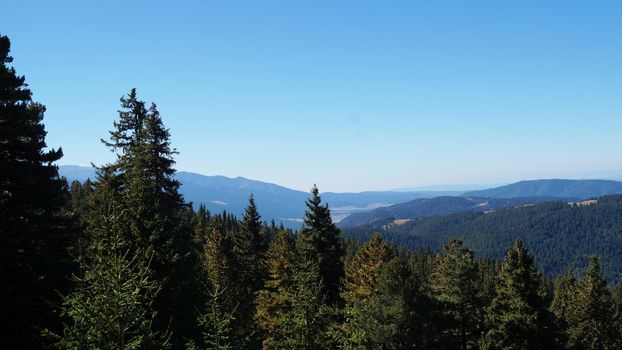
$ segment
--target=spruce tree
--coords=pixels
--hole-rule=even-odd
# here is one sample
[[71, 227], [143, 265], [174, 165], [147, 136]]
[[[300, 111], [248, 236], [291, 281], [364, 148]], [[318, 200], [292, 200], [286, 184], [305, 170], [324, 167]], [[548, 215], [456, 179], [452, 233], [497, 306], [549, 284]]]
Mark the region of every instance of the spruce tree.
[[287, 293], [290, 298], [289, 308], [282, 319], [282, 328], [284, 332], [284, 339], [277, 349], [290, 349], [311, 350], [328, 349], [330, 343], [326, 332], [329, 321], [326, 316], [327, 314], [323, 284], [318, 263], [311, 256], [297, 256], [292, 273], [292, 282]]
[[560, 339], [557, 341], [561, 344], [567, 344], [567, 334], [568, 322], [572, 320], [576, 305], [578, 282], [570, 268], [561, 276], [555, 279], [554, 284], [554, 295], [550, 307], [551, 312], [553, 313], [557, 321], [557, 326], [560, 331]]
[[367, 331], [369, 321], [367, 311], [370, 299], [375, 296], [377, 289], [377, 281], [382, 267], [390, 258], [391, 253], [389, 247], [383, 242], [381, 237], [378, 233], [374, 233], [370, 241], [358, 251], [350, 263], [346, 266], [343, 291], [342, 296], [345, 301], [345, 319], [342, 328], [342, 338], [341, 342], [344, 349], [362, 349], [368, 347], [370, 343], [370, 336]]
[[10, 41], [6, 36], [0, 36], [0, 236], [2, 241], [0, 245], [0, 322], [3, 326], [0, 332], [0, 344], [7, 349], [29, 348], [36, 349], [44, 346], [40, 332], [44, 327], [59, 331], [60, 321], [55, 311], [60, 302], [59, 293], [66, 293], [69, 286], [66, 281], [73, 268], [72, 260], [66, 249], [72, 246], [76, 228], [63, 211], [69, 201], [65, 180], [58, 177], [57, 167], [53, 164], [62, 157], [62, 149], [47, 149], [45, 141], [46, 132], [43, 123], [45, 107], [41, 104], [32, 101], [32, 93], [28, 88], [24, 77], [17, 74], [11, 66]]
[[306, 202], [307, 209], [305, 212], [304, 223], [300, 233], [300, 252], [303, 257], [308, 257], [318, 262], [320, 276], [323, 282], [324, 287], [323, 291], [329, 305], [334, 305], [340, 303], [340, 286], [344, 273], [342, 257], [344, 253], [340, 236], [340, 231], [332, 221], [330, 210], [327, 204], [322, 205], [317, 186], [314, 186], [311, 191], [312, 195]]
[[151, 266], [155, 278], [163, 284], [154, 305], [158, 312], [154, 326], [161, 331], [172, 329], [172, 343], [175, 348], [181, 348], [185, 342], [183, 338], [191, 338], [194, 332], [193, 306], [194, 292], [197, 288], [193, 285], [195, 270], [193, 264], [191, 223], [187, 216], [189, 208], [178, 191], [180, 183], [172, 177], [175, 173], [173, 156], [177, 153], [170, 145], [170, 135], [164, 124], [154, 103], [147, 109], [144, 102], [139, 100], [134, 88], [127, 96], [121, 98], [121, 109], [119, 113], [119, 120], [115, 122], [108, 141], [101, 140], [117, 157], [116, 161], [99, 168], [100, 175], [106, 173], [106, 183], [113, 187], [123, 205], [127, 208], [128, 212], [123, 233], [132, 244], [131, 250], [144, 250], [153, 254]]
[[448, 349], [470, 349], [477, 348], [481, 330], [480, 326], [483, 320], [481, 311], [483, 307], [478, 284], [480, 279], [478, 265], [471, 250], [463, 246], [462, 241], [456, 239], [452, 239], [444, 245], [445, 253], [440, 259], [432, 276], [431, 296], [438, 301], [437, 312], [441, 326], [437, 341], [439, 346]]
[[226, 313], [231, 313], [238, 307], [239, 301], [237, 297], [235, 289], [236, 287], [234, 259], [232, 255], [232, 244], [230, 239], [227, 235], [223, 234], [219, 222], [215, 222], [209, 230], [203, 250], [202, 263], [202, 270], [205, 277], [203, 286], [210, 296], [218, 295], [218, 299], [221, 304], [221, 310]]
[[616, 315], [616, 306], [607, 287], [606, 281], [601, 276], [599, 257], [591, 256], [586, 274], [575, 289], [574, 303], [568, 313], [567, 324], [568, 347], [574, 349], [618, 349], [622, 346], [621, 335], [615, 327]]
[[236, 285], [235, 292], [240, 303], [237, 308], [236, 319], [234, 326], [237, 338], [244, 343], [237, 346], [249, 349], [258, 347], [259, 343], [255, 335], [256, 331], [254, 325], [251, 321], [255, 312], [255, 306], [253, 302], [256, 292], [260, 289], [262, 281], [261, 262], [263, 253], [261, 232], [262, 228], [261, 217], [257, 209], [252, 193], [249, 198], [249, 202], [242, 219], [240, 230], [232, 231], [234, 264], [236, 272]]
[[276, 348], [285, 340], [285, 317], [289, 313], [291, 300], [290, 293], [291, 289], [294, 258], [294, 243], [292, 235], [284, 230], [280, 230], [270, 245], [266, 255], [266, 264], [267, 278], [262, 289], [259, 291], [255, 300], [256, 306], [256, 312], [254, 318], [258, 326], [262, 340], [262, 349], [266, 350]]
[[487, 317], [488, 330], [482, 341], [482, 347], [489, 349], [553, 349], [559, 345], [555, 343], [556, 331], [553, 318], [547, 307], [546, 288], [544, 277], [538, 270], [533, 257], [518, 239], [514, 245], [507, 253], [497, 280], [496, 294], [487, 311]]
[[114, 191], [101, 185], [95, 195], [96, 208], [90, 215], [88, 232], [89, 242], [85, 253], [79, 257], [81, 272], [75, 279], [76, 289], [64, 299], [62, 314], [68, 319], [62, 335], [54, 336], [52, 332], [47, 332], [57, 340], [55, 346], [61, 349], [117, 349], [121, 350], [138, 349], [164, 349], [169, 347], [168, 335], [153, 330], [152, 323], [156, 315], [152, 305], [161, 286], [154, 278], [150, 266], [152, 254], [144, 250], [133, 250], [131, 244], [123, 234], [123, 223], [126, 219], [127, 209], [115, 200]]
[[220, 297], [227, 293], [227, 289], [221, 290], [216, 286], [209, 294], [205, 309], [198, 317], [197, 321], [202, 334], [202, 339], [199, 346], [195, 341], [190, 341], [187, 345], [187, 350], [229, 350], [234, 349], [232, 339], [232, 332], [231, 323], [234, 319], [233, 312], [228, 312], [223, 309], [223, 304]]

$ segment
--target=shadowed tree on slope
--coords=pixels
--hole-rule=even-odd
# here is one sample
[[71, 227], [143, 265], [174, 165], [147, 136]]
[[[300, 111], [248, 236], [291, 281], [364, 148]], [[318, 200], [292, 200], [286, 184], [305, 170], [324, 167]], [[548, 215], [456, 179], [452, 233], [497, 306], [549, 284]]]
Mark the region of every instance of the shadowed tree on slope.
[[72, 245], [76, 228], [63, 211], [69, 199], [64, 179], [59, 178], [57, 168], [53, 163], [62, 157], [62, 150], [48, 149], [45, 142], [46, 131], [42, 122], [46, 108], [41, 104], [33, 102], [23, 76], [17, 76], [15, 70], [11, 67], [10, 42], [6, 36], [0, 36], [0, 236], [2, 240], [0, 247], [0, 323], [4, 324], [0, 336], [0, 343], [6, 348], [24, 348], [35, 349], [44, 347], [40, 333], [41, 328], [50, 328], [59, 331], [61, 322], [54, 310], [60, 303], [58, 291], [66, 294], [68, 287], [67, 278], [74, 266], [66, 249]]

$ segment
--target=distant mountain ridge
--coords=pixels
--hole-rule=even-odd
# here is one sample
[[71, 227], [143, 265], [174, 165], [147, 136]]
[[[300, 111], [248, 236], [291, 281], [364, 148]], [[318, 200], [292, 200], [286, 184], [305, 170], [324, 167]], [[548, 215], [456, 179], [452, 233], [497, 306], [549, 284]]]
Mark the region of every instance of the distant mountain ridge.
[[504, 198], [525, 197], [546, 197], [569, 198], [575, 198], [582, 199], [607, 195], [622, 194], [622, 182], [610, 180], [579, 180], [557, 179], [545, 179], [541, 180], [529, 180], [489, 189], [464, 192], [463, 196], [470, 197]]
[[379, 208], [366, 212], [351, 214], [339, 223], [339, 227], [351, 227], [371, 224], [377, 221], [414, 219], [416, 218], [434, 216], [440, 216], [464, 212], [484, 212], [493, 210], [498, 208], [518, 206], [533, 204], [547, 201], [558, 200], [558, 198], [550, 197], [532, 197], [502, 198], [467, 197], [447, 196], [440, 196], [440, 197], [416, 199], [408, 202], [396, 204], [391, 206]]
[[[181, 183], [180, 191], [186, 200], [192, 202], [196, 207], [203, 202], [211, 212], [220, 212], [224, 210], [239, 216], [244, 212], [250, 193], [254, 195], [258, 208], [263, 219], [268, 221], [274, 218], [277, 222], [282, 222], [289, 227], [299, 227], [306, 207], [305, 200], [309, 197], [309, 193], [270, 183], [248, 179], [243, 177], [230, 178], [223, 176], [209, 176], [183, 171], [178, 171], [175, 176]], [[321, 193], [322, 200], [330, 205], [333, 214], [333, 218], [338, 220], [352, 213], [370, 210], [379, 207], [409, 201], [416, 198], [431, 197], [442, 195], [456, 194], [451, 191], [423, 191], [417, 192], [370, 191], [358, 193], [337, 193], [329, 192]], [[88, 178], [95, 179], [96, 173], [95, 168], [73, 165], [58, 166], [60, 175], [66, 177], [69, 182], [76, 180], [83, 182]]]
[[[409, 192], [387, 191], [371, 191], [356, 193], [339, 193], [329, 192], [321, 193], [323, 201], [330, 205], [333, 218], [343, 227], [362, 225], [378, 220], [390, 218], [407, 219], [469, 211], [485, 211], [506, 206], [521, 205], [555, 199], [582, 199], [606, 195], [622, 193], [622, 182], [605, 180], [535, 180], [520, 182], [491, 189], [465, 192], [455, 191], [423, 191]], [[175, 174], [181, 185], [180, 191], [186, 199], [197, 206], [203, 202], [211, 212], [221, 212], [225, 210], [239, 216], [242, 214], [247, 204], [248, 196], [253, 193], [263, 219], [268, 221], [272, 219], [294, 228], [299, 228], [305, 208], [305, 201], [309, 193], [274, 184], [241, 177], [209, 176], [184, 171], [180, 171]], [[91, 167], [69, 165], [59, 166], [59, 173], [70, 181], [77, 180], [82, 182], [89, 178], [94, 179], [96, 175], [95, 169]], [[503, 201], [499, 199], [513, 199], [508, 201]], [[433, 200], [418, 200], [436, 198]]]

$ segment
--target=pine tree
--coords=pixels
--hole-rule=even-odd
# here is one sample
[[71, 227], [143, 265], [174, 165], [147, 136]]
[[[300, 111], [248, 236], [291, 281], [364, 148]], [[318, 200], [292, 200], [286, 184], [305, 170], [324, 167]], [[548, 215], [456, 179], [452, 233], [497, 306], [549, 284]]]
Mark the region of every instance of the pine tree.
[[343, 327], [342, 343], [343, 349], [363, 349], [369, 347], [369, 335], [366, 331], [368, 326], [367, 307], [371, 298], [376, 295], [377, 287], [377, 281], [382, 267], [390, 258], [390, 250], [384, 242], [379, 234], [375, 233], [367, 244], [359, 250], [350, 263], [346, 266], [343, 291], [342, 296], [346, 303], [345, 308], [345, 319]]
[[438, 316], [442, 326], [438, 341], [440, 346], [447, 349], [453, 348], [458, 349], [470, 349], [477, 348], [478, 341], [481, 335], [480, 325], [483, 320], [481, 310], [483, 306], [478, 285], [480, 279], [478, 266], [472, 251], [462, 245], [462, 241], [453, 239], [444, 245], [446, 254], [441, 257], [432, 276], [431, 291], [431, 296], [437, 300], [439, 304]]
[[319, 273], [324, 285], [324, 290], [328, 305], [334, 305], [340, 303], [340, 284], [344, 274], [343, 261], [342, 263], [343, 249], [340, 237], [340, 231], [332, 221], [330, 210], [328, 205], [322, 205], [317, 186], [314, 186], [311, 191], [312, 197], [306, 201], [307, 209], [305, 212], [304, 224], [300, 233], [301, 239], [300, 250], [303, 257], [309, 257], [317, 261], [319, 265]]
[[115, 201], [113, 191], [100, 187], [96, 194], [97, 209], [91, 213], [89, 232], [90, 241], [87, 249], [88, 253], [79, 257], [81, 272], [79, 277], [75, 277], [76, 289], [66, 297], [63, 304], [62, 313], [68, 320], [62, 335], [54, 337], [53, 332], [48, 333], [57, 340], [56, 347], [63, 349], [164, 349], [169, 347], [168, 335], [152, 330], [152, 323], [156, 315], [152, 305], [161, 286], [155, 279], [149, 266], [152, 255], [143, 250], [133, 250], [121, 231], [127, 210]]
[[543, 276], [538, 270], [533, 257], [522, 244], [521, 240], [517, 240], [514, 246], [508, 251], [500, 272], [497, 282], [496, 294], [487, 311], [488, 330], [482, 342], [482, 347], [489, 349], [553, 349], [557, 347], [555, 343], [556, 333], [553, 318], [547, 308], [546, 295], [546, 287]]
[[254, 318], [261, 332], [262, 340], [262, 349], [266, 350], [276, 348], [284, 341], [284, 337], [285, 330], [282, 328], [285, 322], [284, 318], [289, 312], [291, 298], [289, 294], [291, 290], [292, 278], [294, 259], [294, 247], [293, 238], [288, 231], [280, 230], [270, 245], [266, 255], [266, 262], [267, 278], [264, 283], [264, 287], [259, 291], [255, 301], [256, 305], [256, 313]]
[[619, 349], [622, 345], [620, 336], [615, 327], [616, 307], [606, 283], [601, 276], [599, 257], [592, 256], [585, 276], [575, 288], [574, 304], [568, 312], [567, 320], [568, 326], [568, 347], [574, 349]]
[[66, 293], [68, 288], [67, 277], [74, 267], [67, 249], [72, 246], [76, 228], [63, 211], [69, 201], [65, 180], [58, 177], [57, 167], [53, 164], [62, 157], [61, 149], [47, 149], [45, 141], [46, 132], [43, 123], [45, 108], [42, 104], [33, 102], [24, 77], [16, 75], [15, 70], [11, 67], [10, 42], [6, 36], [0, 36], [0, 236], [2, 240], [0, 247], [0, 322], [3, 326], [0, 332], [0, 344], [7, 349], [27, 348], [35, 349], [44, 347], [43, 338], [38, 335], [43, 327], [59, 330], [60, 320], [54, 310], [61, 303], [57, 292]]

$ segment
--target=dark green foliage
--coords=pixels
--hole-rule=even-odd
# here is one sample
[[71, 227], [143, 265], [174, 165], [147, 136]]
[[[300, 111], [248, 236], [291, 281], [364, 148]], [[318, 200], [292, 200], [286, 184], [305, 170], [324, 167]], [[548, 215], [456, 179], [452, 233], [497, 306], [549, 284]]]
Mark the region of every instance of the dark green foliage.
[[33, 102], [23, 76], [18, 76], [13, 68], [9, 66], [12, 61], [9, 38], [0, 35], [0, 236], [2, 241], [0, 245], [0, 322], [3, 326], [0, 332], [0, 344], [7, 349], [29, 348], [34, 349], [44, 347], [39, 332], [44, 328], [59, 330], [60, 320], [54, 310], [60, 303], [58, 292], [66, 293], [68, 286], [68, 276], [73, 268], [72, 260], [67, 250], [73, 243], [75, 228], [64, 211], [69, 200], [65, 180], [58, 177], [57, 167], [53, 164], [62, 157], [62, 150], [47, 149], [45, 141], [46, 132], [43, 123], [45, 108], [42, 104]]
[[601, 275], [599, 258], [592, 256], [586, 274], [578, 283], [574, 283], [569, 299], [572, 304], [565, 311], [567, 327], [568, 348], [575, 349], [619, 349], [622, 345], [620, 329], [616, 329], [616, 319], [617, 307], [606, 284]]
[[[572, 318], [572, 314], [576, 305], [576, 299], [577, 287], [578, 282], [574, 275], [572, 270], [568, 270], [565, 274], [555, 279], [554, 284], [554, 296], [550, 306], [550, 310], [556, 316], [558, 327], [562, 330], [567, 329], [569, 319]], [[560, 336], [559, 343], [566, 344], [565, 334], [561, 333]]]
[[92, 182], [87, 179], [83, 184], [77, 181], [73, 181], [70, 186], [70, 206], [69, 210], [80, 222], [83, 226], [86, 225], [87, 216], [88, 216], [90, 208], [90, 197], [94, 191], [94, 187]]
[[313, 196], [306, 201], [307, 209], [305, 212], [304, 223], [300, 233], [300, 242], [299, 249], [303, 257], [308, 257], [318, 262], [320, 276], [323, 282], [324, 287], [323, 291], [326, 295], [327, 301], [331, 305], [339, 302], [340, 297], [339, 294], [341, 280], [344, 274], [342, 257], [343, 255], [343, 249], [339, 230], [333, 223], [328, 205], [322, 205], [317, 186], [314, 186], [311, 192]]
[[229, 350], [233, 349], [232, 342], [232, 334], [231, 323], [234, 319], [233, 313], [227, 312], [223, 310], [223, 304], [220, 297], [228, 291], [220, 290], [217, 285], [210, 293], [207, 304], [203, 313], [199, 314], [197, 321], [202, 334], [202, 338], [201, 345], [198, 345], [193, 341], [186, 345], [188, 350], [197, 350], [201, 349], [210, 350]]
[[236, 284], [235, 293], [239, 302], [236, 312], [236, 318], [240, 322], [234, 322], [234, 329], [238, 338], [247, 340], [242, 344], [238, 345], [247, 349], [259, 347], [259, 343], [255, 338], [255, 328], [253, 322], [248, 322], [253, 319], [255, 308], [254, 302], [255, 293], [260, 289], [263, 278], [263, 273], [260, 269], [263, 257], [263, 249], [261, 233], [262, 228], [261, 217], [258, 211], [252, 194], [251, 193], [248, 206], [245, 211], [241, 224], [241, 229], [232, 232], [234, 265], [236, 273]]
[[275, 346], [275, 349], [296, 349], [305, 350], [328, 349], [329, 340], [326, 331], [329, 322], [325, 300], [324, 290], [318, 262], [309, 256], [298, 256], [293, 266], [292, 282], [287, 293], [290, 299], [288, 308], [282, 318], [284, 334], [283, 342]]
[[533, 257], [518, 239], [515, 244], [508, 252], [502, 266], [496, 285], [496, 294], [487, 311], [487, 318], [488, 330], [482, 342], [483, 347], [489, 349], [553, 349], [557, 347], [555, 343], [556, 331], [553, 318], [547, 308], [545, 278], [538, 270]]
[[426, 320], [430, 320], [429, 299], [421, 292], [421, 284], [405, 257], [397, 256], [382, 267], [377, 284], [377, 292], [366, 307], [361, 318], [367, 322], [361, 324], [366, 326], [364, 332], [368, 337], [368, 343], [367, 348], [378, 349], [424, 349], [428, 348], [431, 330]]
[[152, 254], [142, 250], [133, 250], [123, 234], [123, 223], [126, 219], [127, 211], [114, 200], [114, 192], [100, 187], [97, 194], [98, 207], [92, 212], [90, 222], [98, 224], [88, 228], [90, 240], [87, 253], [79, 259], [81, 271], [80, 276], [75, 278], [76, 289], [64, 299], [62, 313], [68, 320], [62, 335], [51, 337], [56, 338], [56, 347], [63, 349], [163, 349], [169, 348], [168, 335], [152, 330], [152, 323], [156, 315], [152, 305], [160, 289], [160, 283], [154, 279], [150, 264]]
[[396, 242], [398, 246], [412, 250], [427, 249], [440, 252], [442, 243], [453, 237], [459, 238], [480, 257], [497, 260], [501, 260], [505, 253], [504, 249], [512, 244], [515, 239], [519, 237], [529, 246], [543, 272], [548, 276], [562, 275], [569, 266], [579, 271], [585, 267], [586, 257], [594, 253], [598, 254], [602, 259], [603, 271], [608, 280], [616, 282], [622, 278], [622, 220], [620, 214], [622, 210], [622, 196], [598, 197], [598, 203], [589, 205], [572, 205], [562, 202], [552, 202], [523, 207], [498, 209], [490, 213], [463, 213], [444, 216], [416, 219], [401, 225], [396, 225], [386, 221], [378, 222], [368, 226], [343, 230], [343, 236], [367, 241], [373, 232], [380, 232], [387, 242]]
[[237, 287], [235, 277], [234, 257], [232, 255], [232, 244], [230, 238], [222, 233], [223, 232], [216, 221], [213, 227], [208, 229], [206, 237], [206, 242], [203, 248], [203, 254], [201, 259], [203, 276], [203, 289], [209, 291], [205, 294], [212, 296], [217, 293], [221, 311], [223, 312], [233, 313], [238, 306], [239, 300], [237, 297], [235, 288]]
[[161, 282], [162, 289], [154, 303], [157, 314], [154, 326], [161, 331], [170, 329], [172, 333], [172, 343], [175, 348], [180, 348], [191, 335], [194, 323], [192, 297], [196, 288], [194, 284], [194, 259], [191, 255], [192, 245], [191, 223], [186, 214], [189, 209], [178, 192], [179, 184], [173, 177], [175, 173], [173, 155], [177, 152], [170, 147], [169, 132], [164, 127], [159, 113], [154, 103], [147, 109], [144, 103], [137, 98], [134, 88], [127, 97], [122, 97], [119, 118], [110, 134], [110, 140], [102, 142], [118, 155], [116, 161], [100, 168], [98, 182], [105, 183], [114, 189], [127, 213], [122, 231], [127, 241], [132, 243], [131, 250], [143, 250], [153, 255], [151, 266], [155, 279]]
[[482, 313], [483, 305], [480, 288], [480, 271], [473, 252], [463, 246], [460, 240], [453, 239], [444, 245], [446, 254], [440, 258], [432, 277], [431, 290], [431, 297], [437, 300], [437, 315], [440, 326], [439, 332], [435, 341], [441, 347], [445, 349], [470, 349], [477, 348], [482, 329], [483, 317]]

